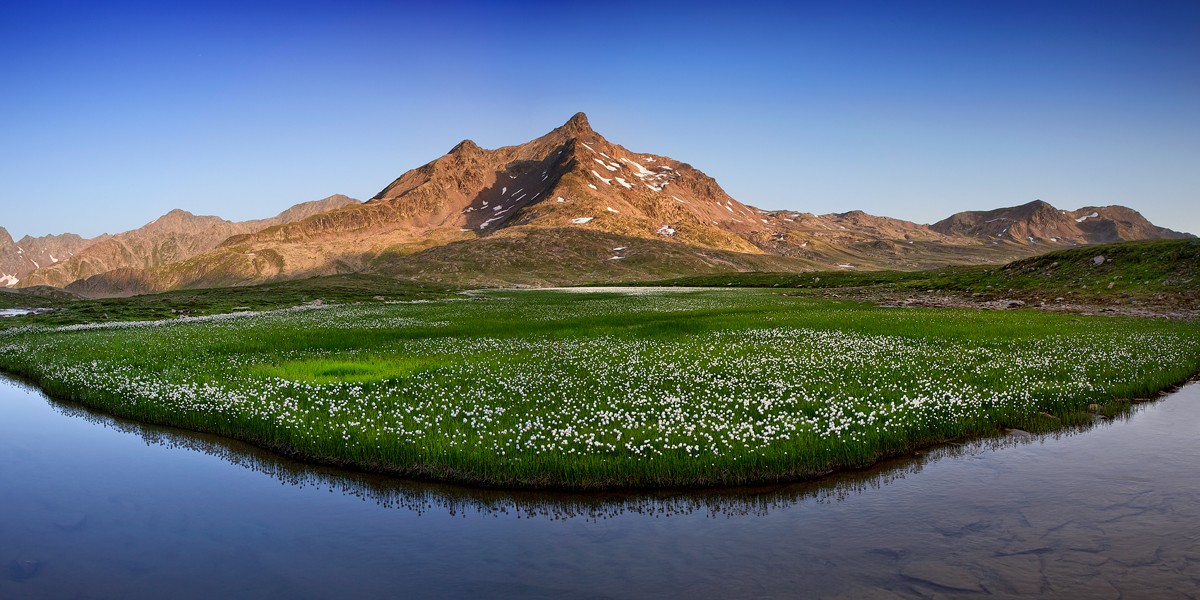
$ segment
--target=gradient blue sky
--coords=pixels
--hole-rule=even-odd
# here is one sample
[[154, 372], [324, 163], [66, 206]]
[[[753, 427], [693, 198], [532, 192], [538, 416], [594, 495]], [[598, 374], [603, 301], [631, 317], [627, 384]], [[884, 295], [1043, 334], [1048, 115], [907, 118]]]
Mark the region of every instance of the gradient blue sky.
[[341, 193], [366, 200], [404, 171], [427, 163], [467, 137], [488, 148], [528, 141], [584, 110], [598, 133], [633, 150], [669, 155], [706, 171], [737, 199], [762, 208], [824, 213], [854, 210], [929, 223], [961, 210], [988, 209], [1042, 199], [1064, 209], [1113, 204], [1132, 206], [1160, 225], [1200, 234], [1200, 2], [967, 2], [659, 3], [651, 2], [371, 3], [204, 3], [0, 2], [0, 223], [15, 236], [70, 232], [91, 236], [133, 229], [175, 208], [237, 220], [268, 217], [295, 203]]

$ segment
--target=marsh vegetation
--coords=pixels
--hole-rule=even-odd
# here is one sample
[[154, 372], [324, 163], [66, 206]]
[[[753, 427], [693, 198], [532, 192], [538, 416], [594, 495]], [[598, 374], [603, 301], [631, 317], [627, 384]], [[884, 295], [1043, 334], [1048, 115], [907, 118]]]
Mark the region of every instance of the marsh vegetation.
[[495, 486], [588, 489], [621, 487], [730, 485], [803, 479], [841, 467], [857, 467], [934, 442], [1012, 428], [1039, 431], [1122, 411], [1126, 401], [1182, 381], [1200, 368], [1200, 328], [1196, 324], [1111, 318], [1077, 318], [1026, 311], [888, 309], [847, 301], [783, 296], [757, 290], [649, 291], [634, 294], [509, 291], [478, 292], [434, 301], [329, 305], [167, 320], [16, 328], [0, 334], [0, 368], [33, 378], [48, 392], [127, 417], [229, 436], [312, 460], [415, 477]]

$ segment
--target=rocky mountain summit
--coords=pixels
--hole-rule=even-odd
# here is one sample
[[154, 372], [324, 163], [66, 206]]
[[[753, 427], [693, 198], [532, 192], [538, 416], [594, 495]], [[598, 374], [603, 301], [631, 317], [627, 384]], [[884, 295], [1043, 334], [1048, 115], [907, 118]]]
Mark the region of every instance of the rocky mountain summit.
[[1134, 210], [1118, 206], [1062, 211], [1042, 201], [985, 212], [962, 212], [930, 226], [858, 212], [818, 215], [795, 211], [763, 210], [731, 198], [713, 179], [689, 164], [665, 156], [628, 150], [595, 132], [582, 112], [563, 125], [530, 142], [488, 150], [466, 139], [430, 163], [403, 173], [365, 203], [346, 202], [276, 220], [238, 224], [176, 211], [140, 229], [97, 243], [60, 264], [37, 270], [22, 279], [20, 285], [49, 284], [92, 295], [120, 295], [189, 287], [229, 285], [358, 271], [375, 271], [408, 278], [479, 283], [527, 283], [536, 285], [654, 278], [731, 270], [912, 269], [964, 263], [998, 263], [1074, 245], [1189, 236], [1152, 225]]

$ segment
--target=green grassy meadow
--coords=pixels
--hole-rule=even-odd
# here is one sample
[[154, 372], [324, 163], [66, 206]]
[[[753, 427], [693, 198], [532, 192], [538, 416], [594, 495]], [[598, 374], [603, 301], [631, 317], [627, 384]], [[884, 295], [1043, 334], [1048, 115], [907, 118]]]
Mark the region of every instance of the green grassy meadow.
[[[754, 272], [705, 275], [631, 284], [649, 286], [752, 287], [780, 287], [810, 289], [860, 288], [869, 287], [897, 292], [934, 291], [957, 293], [978, 297], [1018, 297], [1063, 298], [1101, 303], [1141, 302], [1200, 309], [1200, 239], [1139, 241], [1064, 249], [998, 266], [952, 266], [922, 271], [865, 271], [847, 270], [800, 273], [776, 273]], [[1093, 258], [1103, 256], [1105, 261], [1095, 265]]]
[[1132, 398], [1145, 397], [1200, 372], [1200, 325], [1188, 322], [1066, 316], [1030, 311], [887, 308], [838, 299], [791, 297], [756, 289], [638, 290], [634, 293], [493, 290], [467, 293], [415, 289], [402, 301], [359, 300], [341, 304], [144, 321], [27, 325], [0, 331], [0, 369], [30, 378], [52, 394], [133, 419], [225, 435], [310, 460], [407, 476], [488, 486], [590, 490], [622, 487], [713, 486], [797, 480], [907, 452], [920, 446], [1012, 427], [1035, 431], [1092, 422], [1093, 413], [1118, 414]]
[[196, 316], [221, 314], [241, 310], [259, 311], [285, 308], [318, 301], [331, 304], [438, 299], [446, 297], [455, 289], [450, 286], [403, 281], [377, 275], [356, 273], [234, 287], [189, 289], [119, 298], [81, 299], [62, 292], [49, 296], [37, 296], [14, 292], [0, 293], [0, 308], [31, 307], [49, 307], [57, 310], [33, 316], [0, 319], [0, 329], [31, 325], [54, 326], [125, 321], [149, 321], [178, 318], [183, 315]]

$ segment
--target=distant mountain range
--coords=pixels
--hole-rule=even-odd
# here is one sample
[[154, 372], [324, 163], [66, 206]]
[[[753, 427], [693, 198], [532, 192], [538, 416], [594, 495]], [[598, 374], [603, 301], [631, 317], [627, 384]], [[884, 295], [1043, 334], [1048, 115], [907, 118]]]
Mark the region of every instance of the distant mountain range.
[[90, 239], [85, 239], [75, 234], [49, 235], [36, 238], [27, 235], [15, 243], [6, 229], [0, 226], [0, 285], [11, 288], [22, 278], [43, 265], [50, 265], [73, 256], [97, 241], [110, 237], [106, 235]]
[[714, 180], [690, 165], [661, 155], [633, 152], [598, 135], [581, 112], [550, 133], [521, 145], [486, 151], [467, 139], [434, 161], [405, 173], [364, 204], [340, 195], [296, 206], [271, 219], [235, 223], [176, 210], [135, 231], [88, 240], [70, 234], [10, 242], [6, 232], [0, 238], [0, 280], [18, 286], [51, 285], [90, 295], [123, 295], [190, 287], [230, 285], [357, 271], [374, 271], [399, 277], [480, 284], [497, 283], [557, 284], [655, 278], [734, 270], [802, 271], [816, 269], [929, 268], [949, 264], [1003, 262], [1064, 247], [1129, 240], [1195, 237], [1151, 224], [1136, 211], [1118, 205], [1062, 211], [1041, 200], [1015, 207], [959, 213], [930, 226], [857, 212], [817, 215], [793, 211], [765, 211], [730, 198]]
[[38, 285], [65, 287], [75, 281], [117, 269], [148, 269], [190, 258], [213, 248], [233, 235], [255, 232], [274, 225], [293, 222], [324, 212], [360, 202], [340, 195], [295, 205], [272, 218], [239, 222], [232, 222], [213, 216], [199, 216], [177, 209], [140, 228], [113, 236], [106, 234], [88, 240], [74, 234], [53, 235], [37, 238], [26, 237], [14, 243], [4, 229], [0, 228], [0, 280], [9, 286], [19, 283], [20, 288]]

